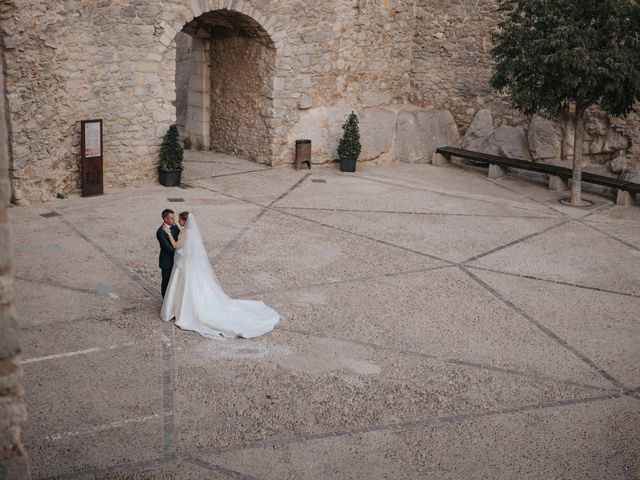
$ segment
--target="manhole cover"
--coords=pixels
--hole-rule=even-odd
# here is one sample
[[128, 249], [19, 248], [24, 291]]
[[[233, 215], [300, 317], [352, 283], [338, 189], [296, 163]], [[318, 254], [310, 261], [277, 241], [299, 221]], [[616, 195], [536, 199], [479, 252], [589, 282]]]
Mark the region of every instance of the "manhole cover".
[[51, 212], [40, 214], [42, 217], [49, 218], [58, 216], [62, 216], [58, 213], [53, 211]]
[[168, 198], [167, 200], [170, 202], [183, 202], [185, 201], [184, 198]]
[[311, 179], [312, 183], [326, 183], [326, 180], [322, 179]]

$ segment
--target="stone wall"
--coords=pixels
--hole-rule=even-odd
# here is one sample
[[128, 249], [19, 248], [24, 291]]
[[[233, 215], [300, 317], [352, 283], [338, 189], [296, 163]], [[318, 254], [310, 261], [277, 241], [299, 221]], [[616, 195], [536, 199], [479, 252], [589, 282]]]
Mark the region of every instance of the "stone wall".
[[491, 48], [491, 32], [495, 29], [499, 19], [495, 0], [479, 0], [471, 2], [464, 0], [450, 0], [446, 2], [434, 0], [421, 0], [417, 2], [416, 23], [416, 40], [411, 69], [412, 101], [418, 105], [451, 111], [461, 131], [466, 130], [478, 110], [488, 108], [498, 115], [513, 123], [521, 118], [517, 113], [512, 111], [508, 100], [492, 91], [488, 83], [492, 71]]
[[217, 151], [253, 160], [259, 163], [270, 163], [272, 139], [270, 123], [267, 113], [272, 104], [272, 83], [275, 55], [275, 49], [270, 45], [266, 45], [251, 36], [234, 36], [213, 38], [211, 50], [211, 116], [210, 129], [211, 149]]
[[8, 480], [30, 478], [26, 455], [20, 441], [21, 428], [26, 418], [26, 412], [23, 400], [22, 371], [18, 357], [20, 351], [19, 330], [11, 304], [13, 295], [13, 282], [11, 262], [11, 253], [10, 230], [8, 218], [8, 209], [10, 197], [10, 188], [8, 175], [9, 163], [8, 138], [8, 124], [6, 116], [3, 51], [0, 36], [0, 478]]
[[[511, 110], [507, 99], [492, 92], [486, 83], [491, 73], [490, 36], [497, 20], [495, 0], [447, 0], [328, 0], [320, 3], [301, 0], [179, 0], [173, 2], [109, 0], [90, 2], [79, 0], [4, 0], [0, 5], [0, 27], [6, 39], [8, 104], [12, 123], [12, 186], [15, 203], [46, 200], [58, 194], [79, 193], [79, 121], [98, 117], [104, 120], [105, 189], [156, 181], [159, 146], [168, 126], [177, 121], [194, 134], [194, 147], [219, 149], [275, 165], [294, 162], [295, 138], [312, 138], [313, 162], [332, 161], [346, 113], [354, 109], [361, 117], [366, 159], [428, 161], [436, 140], [458, 138], [452, 127], [465, 134], [478, 110], [489, 109], [496, 129], [506, 125], [527, 130], [530, 120]], [[638, 161], [639, 140], [637, 115], [626, 119], [599, 119], [607, 124], [605, 134], [593, 133], [588, 147], [592, 157], [604, 162], [613, 155], [604, 146], [618, 144], [617, 133], [629, 139], [629, 159]], [[251, 37], [273, 47], [272, 66], [251, 70], [236, 49], [252, 47]], [[187, 88], [185, 76], [185, 55], [175, 58], [183, 29], [193, 37]], [[245, 85], [230, 82], [233, 70], [243, 67]], [[256, 87], [261, 95], [246, 99], [247, 90]], [[187, 89], [188, 111], [180, 110]], [[215, 79], [210, 75], [215, 71], [229, 77]], [[224, 41], [212, 39], [223, 32]]]

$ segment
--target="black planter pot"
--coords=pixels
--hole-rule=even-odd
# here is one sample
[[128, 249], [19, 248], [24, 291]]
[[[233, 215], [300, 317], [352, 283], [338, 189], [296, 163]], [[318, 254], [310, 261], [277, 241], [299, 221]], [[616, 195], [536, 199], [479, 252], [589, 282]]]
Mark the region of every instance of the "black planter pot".
[[340, 160], [340, 170], [343, 172], [355, 172], [356, 168], [357, 157], [341, 157]]
[[166, 187], [180, 186], [181, 175], [182, 169], [177, 170], [163, 171], [158, 168], [159, 176], [159, 180], [162, 185]]

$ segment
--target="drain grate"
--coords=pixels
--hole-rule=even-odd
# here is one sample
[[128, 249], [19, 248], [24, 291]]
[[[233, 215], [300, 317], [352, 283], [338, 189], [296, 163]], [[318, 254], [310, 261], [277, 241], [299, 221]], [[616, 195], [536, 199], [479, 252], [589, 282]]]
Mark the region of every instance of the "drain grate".
[[167, 200], [174, 203], [177, 202], [185, 202], [184, 198], [168, 198]]
[[326, 180], [322, 179], [312, 179], [311, 182], [314, 183], [326, 183]]
[[46, 213], [44, 213], [39, 215], [45, 218], [49, 218], [54, 217], [61, 216], [60, 214], [54, 211]]

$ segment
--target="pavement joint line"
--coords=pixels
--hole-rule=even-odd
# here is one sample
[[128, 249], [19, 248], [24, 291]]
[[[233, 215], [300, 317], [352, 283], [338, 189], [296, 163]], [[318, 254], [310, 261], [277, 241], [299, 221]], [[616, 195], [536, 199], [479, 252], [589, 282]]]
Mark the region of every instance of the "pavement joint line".
[[574, 406], [621, 398], [621, 394], [608, 394], [589, 397], [551, 401], [538, 404], [532, 404], [516, 407], [509, 407], [490, 410], [438, 416], [420, 419], [341, 430], [341, 431], [324, 432], [301, 435], [297, 437], [277, 438], [256, 441], [250, 443], [229, 445], [224, 447], [204, 447], [197, 449], [191, 453], [208, 454], [217, 454], [241, 450], [288, 445], [316, 440], [391, 430], [399, 430], [430, 427], [439, 425], [459, 423], [478, 419], [496, 417], [504, 415], [518, 415], [553, 408]]
[[284, 215], [289, 216], [308, 222], [312, 223], [331, 229], [350, 235], [364, 239], [390, 247], [398, 249], [424, 257], [443, 262], [449, 265], [455, 265], [455, 262], [448, 260], [423, 252], [389, 242], [367, 235], [355, 232], [319, 221], [308, 218], [288, 212], [282, 211], [277, 208], [271, 210]]
[[174, 329], [171, 323], [162, 321], [161, 331], [163, 339], [162, 344], [162, 392], [163, 426], [162, 443], [164, 453], [173, 453], [175, 449], [175, 434], [174, 411], [174, 375], [173, 352], [173, 343], [169, 340], [174, 334]]
[[502, 245], [480, 254], [471, 257], [458, 263], [463, 266], [469, 263], [477, 260], [484, 257], [498, 252], [502, 250], [518, 244], [540, 235], [548, 232], [549, 231], [567, 224], [573, 221], [573, 219], [569, 218], [556, 223], [551, 226], [524, 236], [512, 241]]
[[[173, 452], [174, 446], [174, 419], [173, 410], [174, 406], [173, 395], [173, 348], [171, 342], [162, 341], [162, 360], [163, 378], [162, 383], [163, 423], [163, 435], [162, 442], [165, 453]], [[123, 264], [119, 260], [93, 241], [65, 218], [62, 216], [62, 221], [73, 231], [96, 249], [104, 256], [128, 275], [130, 279], [140, 287], [150, 296], [157, 301], [161, 301], [161, 296], [156, 289], [153, 289], [149, 284]], [[166, 338], [171, 338], [173, 334], [173, 330], [172, 325], [168, 322], [162, 322], [161, 329]]]
[[162, 457], [143, 461], [118, 464], [106, 467], [94, 468], [89, 468], [79, 469], [65, 474], [43, 477], [38, 480], [71, 480], [82, 477], [104, 475], [114, 473], [126, 469], [132, 469], [139, 470], [157, 468], [180, 460], [179, 456], [175, 454], [170, 454]]
[[469, 265], [461, 265], [467, 268], [489, 272], [504, 275], [537, 281], [571, 287], [607, 293], [635, 298], [640, 298], [640, 294], [636, 294], [600, 288], [601, 287], [594, 287], [578, 284], [554, 280], [533, 276], [497, 270], [489, 268]]
[[102, 298], [109, 296], [104, 295], [100, 295], [99, 291], [95, 289], [86, 289], [70, 286], [68, 286], [58, 283], [52, 279], [35, 279], [29, 278], [19, 274], [14, 274], [14, 279], [23, 281], [39, 285], [52, 286], [64, 290], [72, 291]]
[[154, 414], [143, 416], [121, 420], [120, 420], [79, 430], [53, 434], [42, 437], [41, 440], [48, 441], [57, 441], [69, 437], [76, 437], [87, 436], [119, 428], [129, 424], [133, 424], [142, 423], [147, 421], [156, 419], [161, 417], [161, 415], [157, 413], [152, 413]]
[[[308, 173], [283, 193], [267, 205], [259, 205], [261, 209], [252, 220], [245, 224], [235, 236], [216, 253], [210, 261], [213, 265], [217, 264], [223, 256], [234, 249], [246, 232], [256, 224], [265, 213], [271, 209], [271, 205], [284, 198], [301, 184], [304, 180], [312, 174]], [[215, 191], [207, 188], [206, 190]], [[223, 193], [222, 193], [222, 195], [228, 195]]]
[[442, 269], [457, 267], [454, 265], [442, 265], [420, 269], [397, 272], [392, 272], [376, 275], [331, 281], [314, 283], [303, 285], [299, 285], [271, 290], [245, 292], [241, 292], [238, 294], [242, 296], [263, 295], [292, 292], [293, 291], [304, 290], [311, 288], [340, 285], [347, 283], [354, 283], [363, 282], [385, 278], [397, 277], [407, 275], [430, 272]]
[[155, 299], [161, 301], [160, 294], [148, 284], [149, 283], [125, 265], [117, 258], [103, 248], [91, 239], [62, 215], [61, 221], [67, 225], [72, 231], [99, 252], [112, 263], [125, 273], [126, 273], [129, 278], [146, 292], [150, 296]]
[[441, 216], [464, 217], [487, 218], [511, 218], [534, 219], [556, 219], [559, 217], [540, 215], [509, 215], [487, 214], [448, 213], [442, 212], [410, 211], [371, 210], [363, 209], [324, 208], [300, 207], [282, 206], [278, 206], [277, 209], [282, 210], [296, 210], [319, 211], [354, 213], [367, 213], [386, 214], [405, 215], [428, 216]]
[[557, 407], [561, 408], [612, 400], [621, 398], [621, 394], [610, 394], [582, 398], [561, 400], [521, 406], [457, 414], [439, 416], [415, 420], [328, 432], [312, 433], [295, 437], [275, 438], [255, 441], [250, 443], [229, 445], [224, 447], [205, 447], [197, 448], [179, 455], [174, 453], [158, 458], [145, 461], [119, 464], [102, 468], [89, 468], [57, 476], [45, 477], [40, 480], [70, 480], [89, 475], [103, 475], [126, 469], [140, 469], [151, 468], [168, 464], [176, 461], [190, 459], [197, 454], [212, 454], [268, 447], [282, 446], [311, 441], [389, 430], [399, 430], [460, 423], [471, 420], [509, 415], [518, 415]]
[[429, 360], [433, 360], [452, 365], [461, 366], [483, 370], [487, 370], [503, 374], [516, 376], [535, 381], [538, 383], [551, 383], [584, 388], [590, 388], [600, 390], [608, 390], [612, 393], [619, 393], [620, 389], [608, 389], [605, 387], [568, 380], [545, 375], [527, 373], [512, 369], [505, 368], [464, 360], [440, 356], [428, 353], [386, 346], [347, 337], [332, 337], [308, 331], [278, 325], [274, 328], [277, 330], [323, 339], [340, 340], [346, 343], [350, 343], [358, 345], [378, 351], [390, 352], [404, 356], [420, 357]]
[[[570, 215], [558, 209], [552, 204], [546, 201], [538, 200], [527, 195], [523, 195], [518, 191], [504, 185], [499, 180], [488, 178], [485, 174], [480, 178], [497, 186], [505, 189], [509, 191], [520, 195], [529, 200], [553, 211], [564, 217], [570, 217]], [[589, 212], [582, 216], [576, 219], [583, 219], [594, 214], [610, 208], [614, 205], [607, 203], [592, 208]], [[598, 196], [597, 192], [587, 192], [587, 194], [591, 193]], [[519, 177], [511, 177], [515, 179]], [[570, 191], [565, 193], [570, 194]], [[545, 188], [542, 184], [541, 187]], [[506, 176], [501, 178], [507, 178]]]
[[636, 251], [640, 251], [640, 248], [615, 236], [591, 224], [587, 221], [581, 221], [580, 223], [618, 242]]
[[261, 169], [257, 170], [252, 170], [236, 172], [229, 173], [209, 176], [197, 178], [184, 179], [188, 182], [198, 181], [211, 179], [224, 177], [241, 175], [250, 173], [270, 171], [270, 169]]
[[353, 178], [366, 181], [370, 181], [395, 186], [412, 190], [427, 192], [448, 197], [474, 201], [505, 207], [515, 208], [522, 210], [536, 212], [536, 209], [526, 207], [519, 203], [508, 199], [496, 200], [492, 200], [485, 198], [479, 198], [476, 196], [472, 196], [450, 193], [446, 191], [417, 187], [395, 182], [387, 181], [364, 175], [353, 177]]
[[520, 192], [503, 184], [495, 179], [488, 178], [486, 174], [479, 177], [488, 182], [496, 186], [504, 189], [508, 191], [519, 195], [526, 199], [539, 205], [551, 211], [564, 217], [570, 216], [565, 212], [559, 210], [546, 202], [536, 199], [528, 195], [524, 195]]
[[258, 480], [258, 478], [250, 475], [244, 474], [240, 472], [223, 467], [219, 465], [213, 464], [191, 456], [187, 456], [182, 460], [200, 468], [213, 472], [217, 473], [222, 474], [230, 478], [242, 480]]
[[550, 329], [532, 317], [482, 280], [462, 265], [460, 269], [496, 298], [520, 315], [530, 323], [544, 333], [561, 346], [573, 354], [614, 385], [621, 390], [626, 390], [624, 384], [615, 378], [605, 370], [597, 366], [594, 362], [581, 352], [556, 334]]
[[114, 345], [106, 347], [93, 347], [88, 349], [57, 354], [39, 357], [35, 357], [19, 361], [23, 365], [25, 365], [63, 358], [102, 352], [116, 349], [125, 348], [136, 345], [135, 341], [124, 344]]
[[[216, 190], [211, 188], [198, 185], [192, 185], [193, 187], [203, 189], [218, 194], [268, 210], [275, 212], [301, 220], [319, 225], [324, 227], [354, 236], [395, 248], [443, 262], [449, 265], [456, 265], [456, 263], [442, 258], [425, 253], [417, 251], [398, 245], [354, 232], [337, 227], [321, 222], [288, 212], [282, 211], [281, 207], [277, 207], [271, 206], [273, 202], [266, 206], [261, 204]], [[218, 258], [224, 249], [224, 246], [213, 259], [214, 264], [220, 259]]]

